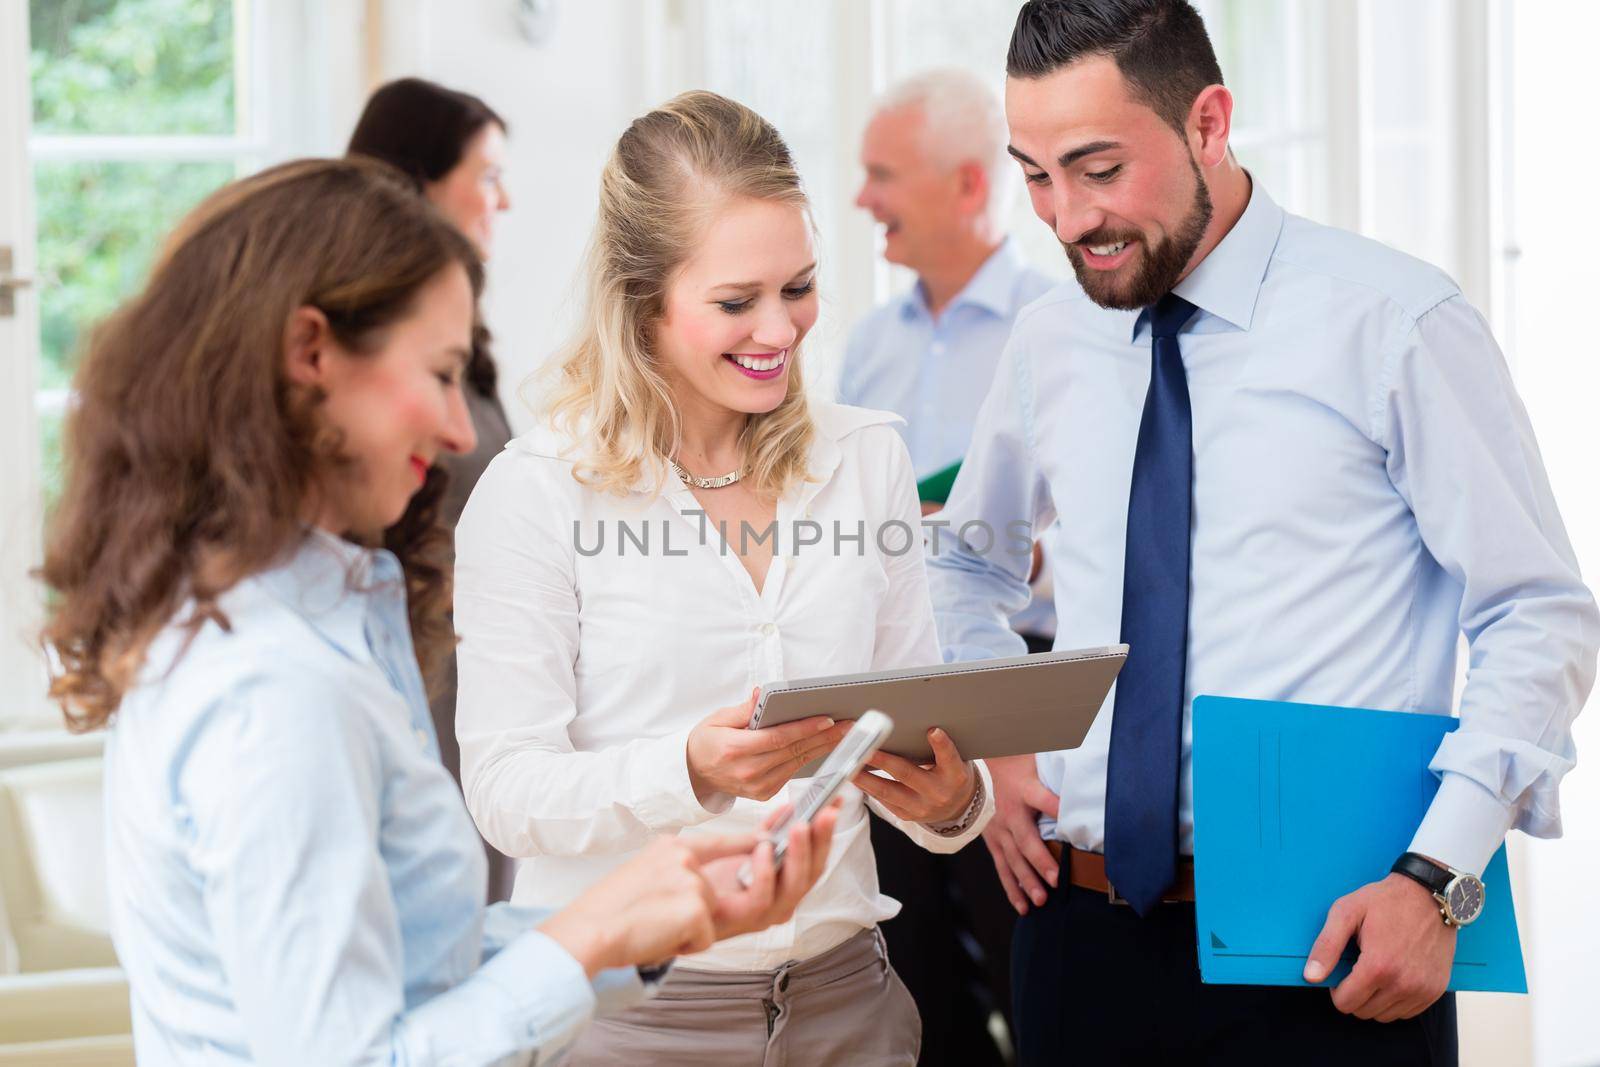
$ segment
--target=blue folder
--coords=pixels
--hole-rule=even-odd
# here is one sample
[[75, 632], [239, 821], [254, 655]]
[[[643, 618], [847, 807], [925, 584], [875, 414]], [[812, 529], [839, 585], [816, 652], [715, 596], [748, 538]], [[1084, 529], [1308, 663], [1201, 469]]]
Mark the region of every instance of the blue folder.
[[[1192, 704], [1192, 753], [1198, 942], [1202, 981], [1215, 984], [1303, 985], [1302, 968], [1332, 903], [1340, 896], [1386, 876], [1394, 859], [1404, 852], [1439, 784], [1427, 767], [1445, 734], [1458, 726], [1453, 717], [1200, 696]], [[1526, 993], [1527, 984], [1503, 845], [1484, 872], [1485, 907], [1480, 919], [1459, 931], [1450, 989]], [[1325, 985], [1335, 984], [1348, 974], [1358, 950], [1353, 940]]]

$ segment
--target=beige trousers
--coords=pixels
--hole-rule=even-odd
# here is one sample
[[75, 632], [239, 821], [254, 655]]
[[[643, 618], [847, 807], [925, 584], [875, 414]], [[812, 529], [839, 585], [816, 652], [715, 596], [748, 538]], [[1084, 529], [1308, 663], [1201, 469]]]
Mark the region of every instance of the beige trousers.
[[677, 1067], [914, 1067], [920, 1050], [921, 1024], [915, 1004], [891, 966], [877, 928], [866, 930], [819, 956], [768, 972], [715, 972], [673, 967], [654, 998], [619, 1014], [594, 1020], [561, 1062], [562, 1067], [611, 1067], [622, 1063]]

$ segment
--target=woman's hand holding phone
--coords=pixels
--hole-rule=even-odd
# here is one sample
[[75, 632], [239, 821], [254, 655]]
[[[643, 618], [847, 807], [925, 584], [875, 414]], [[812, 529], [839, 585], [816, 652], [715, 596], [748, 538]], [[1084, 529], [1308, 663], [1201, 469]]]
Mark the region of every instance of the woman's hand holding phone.
[[[572, 954], [590, 976], [608, 968], [648, 964], [705, 950], [718, 940], [762, 929], [788, 919], [825, 868], [838, 815], [838, 804], [827, 807], [809, 824], [799, 823], [789, 830], [788, 854], [780, 872], [774, 868], [772, 843], [753, 836], [660, 836], [541, 925], [540, 930]], [[739, 884], [738, 870], [749, 861], [753, 875], [748, 886]], [[781, 808], [766, 819], [762, 830], [770, 830], [787, 812]]]
[[[825, 807], [810, 823], [797, 823], [788, 829], [786, 852], [781, 868], [774, 861], [774, 844], [762, 839], [753, 852], [710, 861], [702, 871], [717, 893], [717, 906], [714, 916], [718, 939], [763, 929], [791, 918], [802, 897], [813, 887], [825, 869], [842, 801], [836, 799]], [[762, 830], [770, 833], [793, 809], [786, 804], [763, 819]], [[740, 872], [748, 862], [749, 883], [741, 881]]]
[[573, 955], [591, 977], [608, 968], [655, 963], [676, 955], [702, 951], [715, 941], [715, 892], [700, 872], [702, 853], [718, 844], [747, 853], [755, 839], [703, 839], [698, 850], [678, 837], [660, 837], [585, 891], [569, 905], [545, 921], [539, 928]]

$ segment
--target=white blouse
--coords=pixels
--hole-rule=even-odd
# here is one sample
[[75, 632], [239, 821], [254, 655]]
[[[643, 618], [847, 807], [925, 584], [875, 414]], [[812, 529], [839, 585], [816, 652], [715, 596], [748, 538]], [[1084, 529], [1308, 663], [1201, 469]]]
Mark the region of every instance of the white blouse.
[[[467, 804], [486, 839], [520, 861], [512, 901], [558, 908], [657, 834], [692, 828], [714, 833], [751, 833], [768, 811], [804, 792], [808, 779], [795, 780], [767, 802], [721, 796], [702, 807], [690, 783], [685, 754], [689, 731], [713, 710], [744, 701], [752, 687], [777, 680], [939, 663], [940, 656], [925, 573], [914, 475], [893, 414], [815, 403], [809, 480], [777, 502], [776, 551], [761, 592], [683, 483], [670, 473], [660, 495], [641, 484], [625, 497], [580, 486], [555, 431], [545, 426], [512, 442], [481, 477], [456, 530], [455, 626], [460, 636], [457, 723]], [[849, 785], [827, 870], [788, 923], [725, 942], [683, 964], [716, 970], [767, 970], [820, 953], [899, 911], [879, 890], [862, 793]], [[952, 853], [976, 836], [993, 812], [992, 789], [980, 761], [987, 799], [977, 821], [959, 836], [944, 837], [879, 811], [926, 849]]]

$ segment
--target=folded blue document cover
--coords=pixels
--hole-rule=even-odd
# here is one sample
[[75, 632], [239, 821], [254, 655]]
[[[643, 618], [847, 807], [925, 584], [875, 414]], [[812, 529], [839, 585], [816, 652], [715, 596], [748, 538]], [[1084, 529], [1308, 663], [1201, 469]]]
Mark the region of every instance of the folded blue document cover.
[[[1444, 735], [1458, 726], [1452, 717], [1201, 696], [1192, 705], [1192, 752], [1198, 941], [1202, 981], [1215, 984], [1303, 985], [1303, 964], [1334, 900], [1387, 875], [1392, 862], [1405, 850], [1439, 784], [1427, 767]], [[1484, 872], [1485, 907], [1480, 919], [1459, 931], [1450, 989], [1526, 993], [1527, 985], [1503, 845]], [[1348, 973], [1358, 951], [1353, 940], [1340, 964], [1323, 984], [1334, 985]]]

